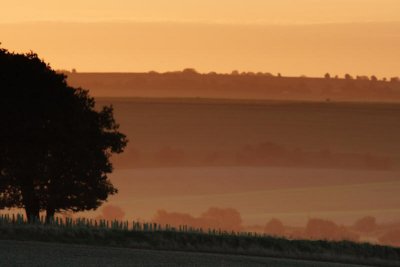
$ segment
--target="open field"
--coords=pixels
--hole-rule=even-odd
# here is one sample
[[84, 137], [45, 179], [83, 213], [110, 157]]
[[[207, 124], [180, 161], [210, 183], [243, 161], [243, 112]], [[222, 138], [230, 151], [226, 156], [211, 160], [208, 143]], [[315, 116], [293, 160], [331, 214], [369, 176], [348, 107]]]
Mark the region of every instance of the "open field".
[[[190, 264], [198, 262], [203, 266], [217, 266], [223, 262], [231, 266], [230, 262], [235, 266], [240, 266], [246, 262], [264, 264], [271, 263], [278, 266], [326, 266], [315, 262], [321, 262], [355, 264], [361, 264], [371, 266], [397, 266], [400, 258], [400, 248], [347, 241], [305, 240], [280, 238], [248, 232], [231, 232], [218, 229], [208, 229], [194, 228], [189, 225], [181, 225], [177, 228], [170, 225], [122, 221], [113, 221], [81, 219], [71, 219], [63, 220], [58, 218], [47, 223], [41, 218], [28, 224], [22, 216], [13, 217], [3, 216], [0, 221], [0, 253], [6, 253], [4, 257], [0, 254], [0, 260], [12, 262], [15, 266], [20, 266], [30, 259], [54, 261], [76, 261], [72, 266], [91, 266], [92, 261], [103, 262], [103, 258], [119, 267], [123, 265], [121, 261], [128, 262], [132, 261], [133, 266], [171, 266], [182, 266], [181, 262], [186, 261]], [[50, 250], [39, 249], [47, 244], [29, 245], [33, 242], [45, 242], [52, 245]], [[76, 245], [95, 246], [78, 248], [73, 246], [55, 245], [58, 243]], [[129, 250], [119, 250], [113, 248], [136, 249], [141, 249], [130, 255]], [[109, 248], [109, 252], [103, 253], [96, 246]], [[140, 254], [144, 250], [154, 250], [154, 257], [148, 252]], [[60, 252], [63, 246], [67, 249], [66, 253]], [[290, 265], [295, 262], [299, 261], [300, 265]], [[170, 256], [178, 252], [175, 258]], [[2, 250], [3, 245], [8, 248]], [[213, 255], [201, 253], [215, 253]], [[170, 254], [166, 251], [175, 251]], [[21, 260], [20, 264], [14, 263]], [[198, 261], [199, 257], [203, 259]]]
[[[264, 224], [273, 217], [281, 219], [287, 224], [304, 225], [308, 218], [326, 218], [340, 223], [351, 224], [356, 220], [367, 215], [375, 216], [381, 222], [399, 221], [400, 199], [399, 195], [400, 145], [398, 138], [400, 134], [400, 104], [361, 103], [291, 102], [269, 101], [198, 99], [179, 99], [99, 98], [98, 105], [113, 104], [117, 120], [121, 126], [121, 131], [127, 134], [130, 142], [125, 153], [115, 158], [116, 168], [110, 178], [120, 190], [118, 195], [111, 198], [111, 203], [120, 207], [126, 212], [126, 218], [150, 220], [158, 209], [189, 213], [196, 216], [213, 206], [238, 209], [245, 224]], [[388, 159], [389, 165], [379, 165], [380, 160]], [[242, 155], [246, 156], [245, 160], [239, 160]]]
[[[117, 121], [120, 123], [122, 131], [127, 134], [131, 141], [128, 150], [121, 158], [121, 167], [129, 168], [138, 166], [203, 165], [276, 165], [291, 166], [357, 168], [373, 169], [400, 168], [400, 145], [398, 141], [400, 134], [400, 104], [354, 103], [331, 103], [225, 100], [202, 100], [174, 99], [101, 98], [96, 102], [100, 105], [113, 104]], [[255, 160], [240, 161], [240, 156], [245, 152], [249, 145], [266, 159], [262, 162]], [[342, 165], [330, 165], [328, 160], [322, 162], [320, 157], [330, 157]], [[281, 161], [268, 160], [267, 156], [261, 153], [268, 149], [270, 155], [280, 158]], [[376, 166], [378, 159], [389, 159], [389, 165]], [[308, 158], [307, 162], [300, 162], [299, 158]], [[365, 164], [361, 164], [362, 159]]]
[[183, 252], [143, 250], [79, 245], [22, 241], [16, 241], [0, 240], [0, 266], [43, 267], [51, 266], [68, 267], [72, 266], [97, 267], [129, 266], [142, 267], [156, 267], [160, 266], [177, 267], [183, 266], [192, 267], [212, 266], [252, 267], [266, 266], [271, 267], [312, 267], [316, 266], [327, 267], [363, 266], [361, 265], [339, 264], [318, 262], [259, 257], [214, 254]]

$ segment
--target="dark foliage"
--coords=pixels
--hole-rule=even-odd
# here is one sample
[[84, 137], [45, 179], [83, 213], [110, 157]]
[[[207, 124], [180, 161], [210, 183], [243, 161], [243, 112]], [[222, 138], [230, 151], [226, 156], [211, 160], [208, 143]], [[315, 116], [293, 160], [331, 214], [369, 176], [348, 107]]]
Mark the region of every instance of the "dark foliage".
[[112, 165], [109, 160], [112, 153], [121, 153], [127, 142], [125, 135], [118, 131], [118, 125], [114, 120], [112, 107], [104, 107], [99, 111], [95, 111], [95, 101], [85, 90], [73, 88], [67, 85], [65, 76], [54, 71], [34, 53], [22, 54], [11, 53], [4, 49], [0, 49], [0, 208], [11, 207], [24, 208], [29, 219], [38, 216], [40, 211], [46, 210], [49, 219], [56, 212], [64, 210], [79, 211], [95, 209], [105, 201], [109, 195], [117, 192], [106, 175], [112, 171]]

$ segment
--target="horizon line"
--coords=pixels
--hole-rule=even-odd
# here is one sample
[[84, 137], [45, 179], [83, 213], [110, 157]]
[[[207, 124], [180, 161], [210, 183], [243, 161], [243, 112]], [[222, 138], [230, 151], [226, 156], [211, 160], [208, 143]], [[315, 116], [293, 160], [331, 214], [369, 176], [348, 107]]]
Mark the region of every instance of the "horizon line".
[[[329, 71], [324, 74], [320, 76], [308, 76], [307, 74], [293, 75], [285, 75], [279, 72], [251, 71], [241, 71], [233, 69], [231, 72], [220, 72], [214, 71], [202, 72], [198, 71], [194, 68], [185, 68], [180, 70], [160, 71], [151, 70], [145, 71], [82, 71], [63, 69], [55, 69], [53, 70], [60, 73], [69, 74], [153, 74], [157, 75], [170, 74], [179, 74], [183, 73], [187, 70], [193, 71], [192, 74], [197, 75], [218, 75], [241, 76], [254, 76], [276, 78], [297, 78], [320, 79], [346, 79], [345, 77], [347, 74], [351, 76], [350, 80], [367, 80], [372, 81], [371, 77], [375, 76], [381, 82], [385, 77], [389, 83], [391, 78], [400, 78], [400, 76], [381, 76], [381, 81], [377, 75], [350, 74], [352, 73], [336, 74], [330, 73]], [[326, 73], [330, 75], [330, 78], [325, 77]], [[238, 74], [233, 74], [234, 71], [238, 71]], [[357, 77], [361, 77], [363, 79], [357, 79]]]

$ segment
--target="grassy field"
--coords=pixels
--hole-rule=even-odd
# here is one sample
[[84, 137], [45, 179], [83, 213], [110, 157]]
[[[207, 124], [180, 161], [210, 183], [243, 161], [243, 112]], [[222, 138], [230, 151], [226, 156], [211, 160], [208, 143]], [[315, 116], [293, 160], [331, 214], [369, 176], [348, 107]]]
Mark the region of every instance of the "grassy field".
[[[83, 261], [80, 266], [84, 266], [97, 259], [99, 254], [108, 259], [116, 259], [116, 266], [123, 266], [123, 262], [119, 265], [118, 260], [131, 261], [134, 253], [130, 255], [128, 250], [119, 250], [113, 248], [141, 249], [135, 252], [140, 262], [147, 261], [149, 257], [153, 260], [149, 266], [156, 266], [157, 261], [161, 261], [162, 265], [166, 262], [168, 267], [171, 261], [172, 266], [180, 266], [179, 261], [187, 261], [191, 263], [200, 263], [200, 266], [215, 266], [227, 260], [229, 266], [246, 262], [264, 264], [269, 267], [268, 262], [275, 263], [279, 266], [313, 266], [311, 262], [327, 262], [332, 263], [359, 264], [367, 266], [398, 266], [400, 259], [400, 249], [391, 247], [345, 241], [336, 242], [330, 241], [291, 240], [252, 233], [240, 232], [226, 232], [219, 230], [206, 230], [191, 228], [187, 226], [180, 226], [176, 228], [166, 225], [121, 222], [97, 221], [81, 219], [75, 220], [58, 220], [46, 225], [43, 220], [29, 224], [24, 221], [22, 217], [17, 217], [3, 217], [0, 221], [0, 239], [4, 244], [8, 240], [32, 242], [60, 243], [74, 245], [97, 246], [110, 248], [109, 252], [101, 253], [104, 248], [86, 247], [82, 249], [74, 249], [74, 246], [65, 246], [69, 252], [64, 255], [58, 256], [61, 245], [51, 245], [50, 251], [40, 250], [40, 246], [50, 246], [43, 244], [29, 248], [23, 247], [33, 243], [15, 243], [11, 245], [6, 249], [0, 249], [1, 253], [5, 253], [5, 257], [0, 257], [2, 261], [26, 261], [33, 258], [40, 260], [60, 261], [64, 256], [68, 258], [68, 253], [75, 255], [71, 260]], [[146, 253], [140, 254], [143, 249], [148, 250], [154, 250], [154, 258], [149, 251], [146, 261]], [[203, 256], [194, 253], [209, 253], [220, 254], [220, 256], [205, 254], [210, 256]], [[182, 253], [175, 257], [170, 256], [178, 251]], [[121, 256], [112, 257], [112, 253], [121, 253]], [[290, 265], [290, 262], [297, 262], [301, 265]], [[37, 254], [37, 257], [28, 256]], [[15, 257], [13, 253], [21, 256]], [[20, 266], [17, 262], [14, 266]], [[107, 253], [111, 253], [108, 258]]]
[[157, 267], [161, 266], [174, 267], [186, 266], [187, 267], [228, 267], [259, 267], [263, 266], [274, 267], [328, 267], [363, 266], [359, 265], [342, 264], [306, 261], [272, 258], [228, 255], [185, 252], [144, 250], [79, 245], [22, 241], [0, 240], [0, 266], [10, 266], [42, 267], [49, 266], [68, 267], [72, 266], [99, 267], [105, 266], [110, 267], [114, 266]]

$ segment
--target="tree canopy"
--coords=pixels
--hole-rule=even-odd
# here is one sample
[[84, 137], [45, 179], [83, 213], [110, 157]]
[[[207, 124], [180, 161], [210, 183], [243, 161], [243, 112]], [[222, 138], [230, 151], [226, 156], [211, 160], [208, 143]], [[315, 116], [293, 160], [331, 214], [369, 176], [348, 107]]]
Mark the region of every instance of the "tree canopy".
[[18, 54], [0, 48], [0, 208], [24, 208], [29, 220], [38, 216], [40, 211], [46, 211], [48, 219], [53, 217], [55, 212], [64, 211], [81, 211], [95, 209], [107, 200], [108, 196], [118, 192], [107, 176], [113, 169], [110, 157], [113, 153], [121, 153], [127, 143], [126, 136], [119, 131], [119, 126], [114, 119], [112, 105], [99, 108], [95, 107], [95, 101], [85, 90], [68, 86], [65, 75], [56, 72], [34, 53]]

